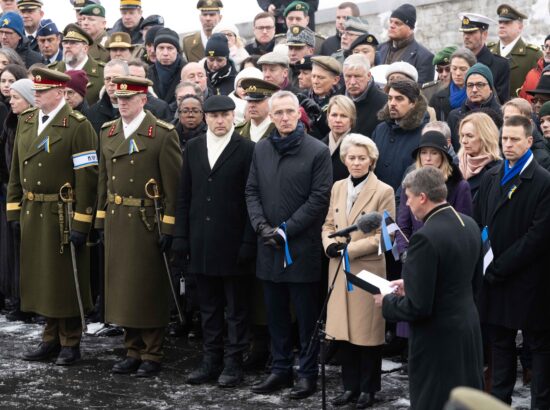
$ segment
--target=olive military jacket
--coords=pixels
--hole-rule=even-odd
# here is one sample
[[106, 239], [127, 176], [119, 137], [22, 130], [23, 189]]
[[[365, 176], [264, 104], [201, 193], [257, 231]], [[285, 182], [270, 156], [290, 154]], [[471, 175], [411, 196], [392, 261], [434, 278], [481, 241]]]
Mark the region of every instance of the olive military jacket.
[[136, 131], [126, 139], [124, 134], [122, 120], [118, 119], [104, 124], [100, 133], [101, 148], [99, 169], [98, 208], [95, 225], [99, 229], [104, 229], [105, 244], [105, 316], [107, 322], [133, 328], [157, 328], [168, 325], [172, 300], [162, 254], [159, 248], [153, 201], [146, 196], [145, 184], [153, 178], [158, 184], [164, 213], [160, 229], [165, 234], [172, 234], [175, 222], [175, 208], [182, 161], [181, 151], [174, 126], [157, 119], [146, 110], [146, 116]]
[[[241, 135], [243, 137], [250, 140], [251, 138], [250, 129], [251, 131], [251, 120], [248, 120], [242, 124], [236, 127], [235, 126], [235, 131]], [[271, 123], [266, 130], [260, 139], [261, 140], [268, 137], [275, 127], [276, 126], [272, 123]]]
[[109, 36], [105, 29], [94, 41], [89, 47], [88, 53], [90, 57], [91, 57], [97, 61], [101, 61], [106, 64], [110, 59], [110, 53], [105, 47]]
[[[103, 84], [104, 69], [105, 63], [101, 61], [97, 61], [89, 55], [88, 60], [82, 69], [87, 73], [88, 79], [86, 97], [87, 103], [91, 106], [99, 100], [99, 94]], [[63, 72], [66, 72], [66, 65], [64, 61], [61, 61], [48, 65], [48, 68]]]
[[203, 45], [200, 31], [187, 35], [183, 38], [182, 45], [183, 54], [185, 55], [188, 62], [197, 62], [205, 57], [205, 50]]
[[[69, 182], [73, 189], [75, 201], [73, 205], [72, 230], [87, 234], [91, 227], [96, 201], [98, 171], [97, 150], [97, 135], [85, 117], [66, 104], [39, 135], [38, 135], [39, 109], [32, 108], [22, 113], [19, 118], [7, 195], [7, 221], [21, 221], [21, 249], [20, 274], [21, 310], [36, 313], [51, 318], [67, 318], [79, 316], [71, 256], [68, 240], [69, 236], [68, 223], [59, 194], [61, 186]], [[76, 257], [81, 295], [85, 311], [91, 309], [89, 248], [83, 246], [76, 249]]]

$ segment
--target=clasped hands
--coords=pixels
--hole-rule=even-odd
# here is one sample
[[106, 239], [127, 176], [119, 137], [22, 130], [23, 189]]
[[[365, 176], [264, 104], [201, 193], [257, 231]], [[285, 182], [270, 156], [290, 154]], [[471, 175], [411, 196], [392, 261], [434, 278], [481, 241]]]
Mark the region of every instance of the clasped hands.
[[257, 233], [259, 234], [263, 241], [264, 245], [273, 247], [278, 249], [283, 247], [285, 242], [284, 238], [278, 231], [278, 227], [273, 227], [265, 223], [261, 223], [258, 227]]
[[[392, 293], [398, 296], [405, 296], [404, 282], [403, 279], [397, 279], [399, 280], [390, 281], [390, 287], [394, 289]], [[389, 293], [382, 293], [374, 295], [373, 295], [375, 303], [375, 305], [381, 307], [383, 302], [383, 298], [388, 294], [391, 294]]]

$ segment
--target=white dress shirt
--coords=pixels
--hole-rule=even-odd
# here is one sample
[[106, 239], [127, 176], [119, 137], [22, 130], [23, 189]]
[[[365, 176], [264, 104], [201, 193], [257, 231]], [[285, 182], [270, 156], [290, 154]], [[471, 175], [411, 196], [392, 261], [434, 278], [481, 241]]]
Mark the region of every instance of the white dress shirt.
[[126, 139], [134, 133], [139, 127], [143, 121], [146, 115], [145, 111], [141, 111], [130, 123], [126, 123], [122, 119], [123, 129], [124, 135]]
[[[53, 110], [50, 113], [46, 114], [41, 110], [39, 110], [38, 134], [39, 135], [41, 134], [48, 125], [56, 116], [64, 106], [65, 105], [65, 101], [66, 100], [62, 99], [57, 107]], [[47, 120], [43, 122], [43, 119], [44, 115], [45, 115], [49, 116]]]

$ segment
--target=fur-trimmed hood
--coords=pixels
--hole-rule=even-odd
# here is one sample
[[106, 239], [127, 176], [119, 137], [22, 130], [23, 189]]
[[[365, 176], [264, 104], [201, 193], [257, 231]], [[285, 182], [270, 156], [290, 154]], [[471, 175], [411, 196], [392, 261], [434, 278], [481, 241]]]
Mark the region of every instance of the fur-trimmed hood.
[[384, 121], [395, 126], [404, 130], [413, 130], [421, 126], [427, 114], [427, 102], [425, 98], [421, 94], [418, 100], [412, 110], [407, 113], [402, 119], [397, 122], [390, 118], [388, 103], [378, 112], [377, 116], [379, 120]]

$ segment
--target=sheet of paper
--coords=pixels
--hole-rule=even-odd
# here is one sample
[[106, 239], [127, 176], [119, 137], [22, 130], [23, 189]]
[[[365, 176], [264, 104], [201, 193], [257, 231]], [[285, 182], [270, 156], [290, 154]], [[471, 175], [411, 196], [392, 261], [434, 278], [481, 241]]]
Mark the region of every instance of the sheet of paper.
[[375, 287], [379, 289], [382, 294], [393, 293], [395, 287], [391, 286], [389, 281], [366, 270], [363, 270], [356, 275], [356, 276], [366, 282]]

